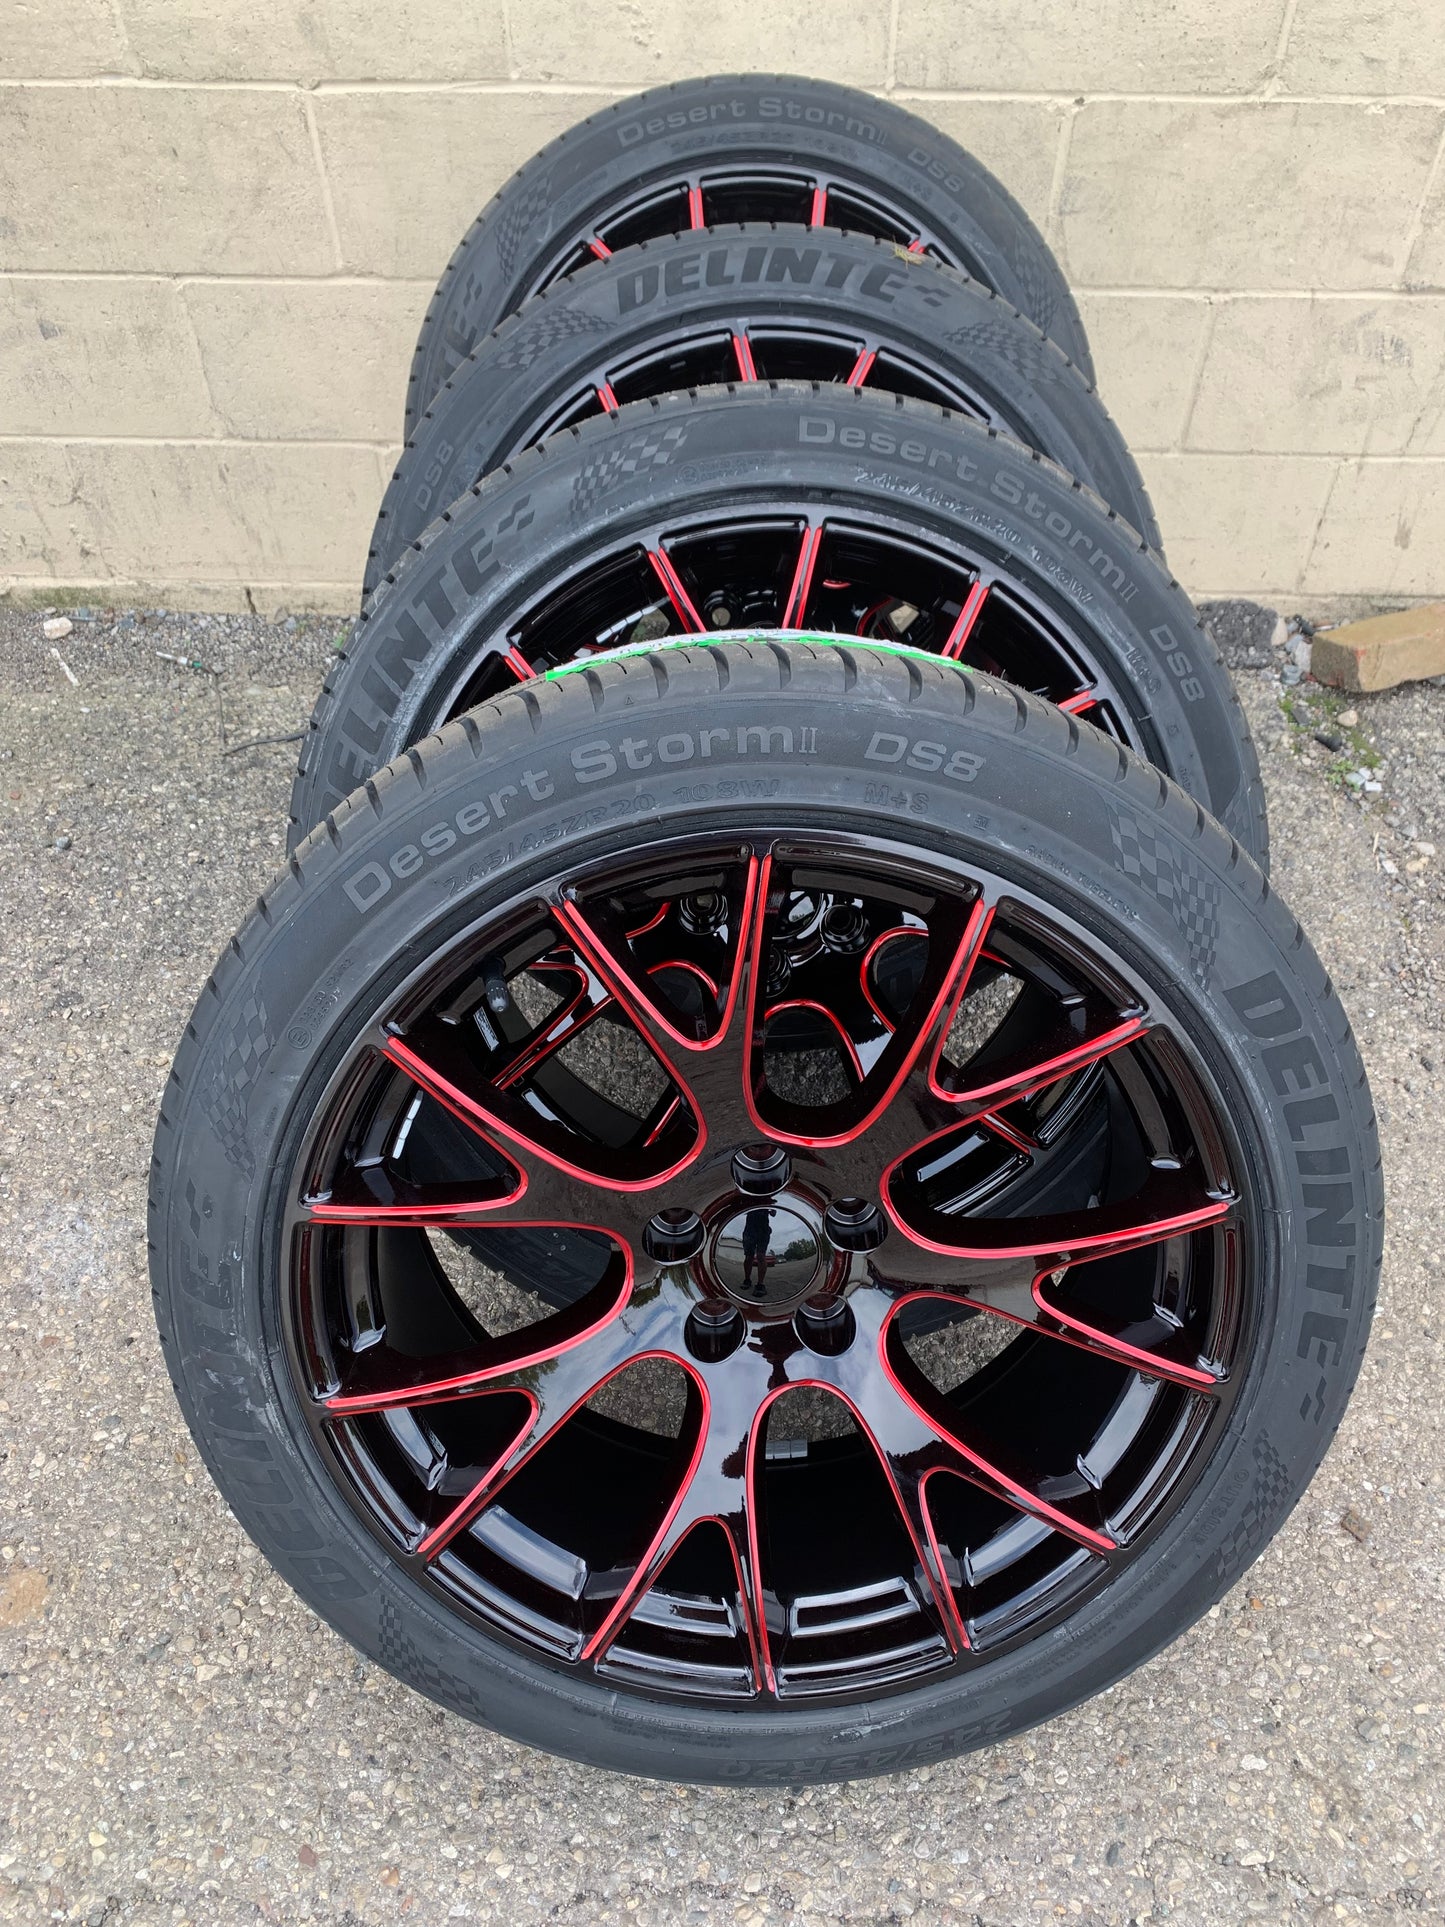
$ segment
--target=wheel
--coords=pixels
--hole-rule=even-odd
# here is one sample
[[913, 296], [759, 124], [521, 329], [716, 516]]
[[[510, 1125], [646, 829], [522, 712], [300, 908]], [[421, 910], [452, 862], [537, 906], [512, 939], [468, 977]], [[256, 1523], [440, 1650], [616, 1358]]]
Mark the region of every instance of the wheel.
[[531, 296], [580, 265], [645, 239], [718, 222], [770, 220], [853, 229], [919, 249], [991, 286], [1050, 335], [1092, 382], [1093, 372], [1084, 330], [1064, 277], [1029, 217], [988, 170], [935, 127], [894, 105], [845, 87], [794, 76], [712, 76], [657, 88], [607, 107], [554, 140], [508, 181], [472, 224], [446, 268], [424, 319], [409, 379], [405, 433], [475, 344]]
[[1253, 746], [1227, 673], [1187, 599], [1135, 533], [1065, 476], [1019, 446], [937, 408], [852, 388], [757, 383], [639, 403], [567, 431], [490, 478], [440, 518], [380, 586], [330, 673], [302, 746], [292, 800], [293, 844], [371, 772], [470, 704], [577, 654], [690, 629], [804, 628], [897, 641], [949, 653], [1087, 715], [1200, 797], [1259, 861], [1268, 855], [1263, 798]]
[[565, 427], [633, 400], [707, 383], [779, 378], [846, 382], [906, 394], [953, 408], [1041, 451], [1096, 491], [1156, 549], [1162, 545], [1143, 479], [1104, 406], [1058, 348], [986, 287], [905, 249], [867, 237], [754, 224], [664, 238], [622, 251], [554, 284], [479, 342], [427, 407], [397, 465], [379, 514], [367, 564], [362, 600], [438, 512], [509, 457]]
[[[1382, 1198], [1369, 1092], [1344, 1016], [1302, 933], [1239, 847], [1174, 785], [1075, 718], [935, 657], [863, 643], [682, 643], [559, 669], [463, 717], [370, 780], [305, 843], [222, 958], [181, 1045], [158, 1128], [151, 1202], [152, 1271], [166, 1359], [199, 1448], [244, 1528], [321, 1616], [395, 1675], [471, 1719], [595, 1765], [687, 1780], [794, 1783], [903, 1768], [1001, 1738], [1096, 1692], [1165, 1644], [1229, 1588], [1284, 1519], [1333, 1435], [1359, 1363], [1378, 1276]], [[538, 1238], [567, 1255], [568, 1279], [533, 1271]]]

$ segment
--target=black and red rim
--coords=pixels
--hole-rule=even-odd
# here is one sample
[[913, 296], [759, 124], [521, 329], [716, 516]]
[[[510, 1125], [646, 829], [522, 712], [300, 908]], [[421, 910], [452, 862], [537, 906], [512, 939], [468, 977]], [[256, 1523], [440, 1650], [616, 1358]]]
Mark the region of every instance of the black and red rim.
[[842, 229], [897, 243], [910, 251], [970, 272], [977, 269], [874, 184], [842, 174], [804, 168], [733, 162], [652, 181], [616, 201], [590, 229], [562, 240], [525, 288], [528, 299], [564, 275], [643, 241], [724, 224], [755, 223]]
[[617, 648], [694, 634], [701, 638], [770, 631], [872, 640], [944, 656], [1038, 694], [1143, 753], [1158, 757], [1159, 745], [1133, 686], [1108, 674], [1066, 606], [1003, 575], [989, 558], [925, 539], [880, 514], [771, 500], [753, 511], [687, 517], [604, 544], [560, 580], [535, 588], [506, 623], [477, 631], [452, 673], [427, 690], [424, 729], [561, 665]]
[[660, 843], [562, 874], [500, 907], [424, 963], [362, 1030], [303, 1123], [278, 1246], [284, 1346], [319, 1462], [400, 1569], [473, 1628], [610, 1689], [695, 1701], [798, 1704], [895, 1690], [989, 1663], [1059, 1624], [1120, 1580], [1189, 1500], [1236, 1398], [1256, 1317], [1255, 1213], [1228, 1107], [1169, 1007], [1101, 940], [1005, 878], [880, 838], [803, 832]]
[[552, 398], [516, 436], [517, 446], [530, 446], [582, 421], [650, 397], [730, 382], [783, 381], [821, 382], [871, 388], [945, 407], [1018, 440], [1030, 439], [1017, 422], [978, 386], [925, 350], [903, 348], [877, 331], [847, 324], [750, 317], [742, 306], [730, 325], [699, 326], [597, 362], [561, 399]]

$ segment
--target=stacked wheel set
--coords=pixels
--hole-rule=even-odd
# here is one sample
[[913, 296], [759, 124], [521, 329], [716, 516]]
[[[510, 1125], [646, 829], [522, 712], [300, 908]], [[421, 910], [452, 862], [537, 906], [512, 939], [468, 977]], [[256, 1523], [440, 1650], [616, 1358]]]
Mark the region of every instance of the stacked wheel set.
[[1249, 733], [1217, 652], [1166, 565], [1141, 477], [1095, 391], [1080, 316], [1044, 242], [1000, 184], [954, 143], [895, 107], [812, 81], [726, 77], [663, 89], [604, 111], [550, 145], [511, 180], [465, 235], [429, 307], [410, 376], [406, 445], [376, 521], [362, 611], [319, 701], [294, 785], [291, 862], [221, 958], [180, 1047], [157, 1133], [150, 1230], [160, 1330], [186, 1419], [229, 1504], [282, 1574], [349, 1641], [445, 1706], [577, 1759], [678, 1779], [799, 1782], [901, 1768], [1003, 1737], [1099, 1690], [1171, 1640], [1229, 1588], [1285, 1518], [1334, 1434], [1361, 1357], [1379, 1270], [1382, 1196], [1370, 1096], [1346, 1019], [1300, 928], [1268, 887], [1264, 802]]

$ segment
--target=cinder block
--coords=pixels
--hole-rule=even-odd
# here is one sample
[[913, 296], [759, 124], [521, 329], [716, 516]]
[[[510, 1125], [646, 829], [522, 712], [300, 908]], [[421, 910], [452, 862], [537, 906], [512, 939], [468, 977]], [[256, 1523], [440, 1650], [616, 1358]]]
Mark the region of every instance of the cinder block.
[[1182, 431], [1209, 311], [1205, 300], [1180, 296], [1084, 294], [1079, 295], [1079, 305], [1095, 360], [1099, 391], [1129, 443], [1136, 449], [1170, 449], [1176, 445]]
[[347, 269], [398, 277], [436, 278], [478, 211], [510, 174], [551, 138], [605, 103], [596, 95], [443, 92], [426, 90], [338, 92], [317, 96], [316, 114]]
[[74, 78], [135, 72], [112, 0], [0, 0], [0, 78]]
[[312, 83], [322, 80], [494, 80], [508, 77], [502, 0], [324, 0], [280, 0], [268, 5], [242, 5], [230, 0], [205, 0], [181, 7], [172, 0], [122, 0], [130, 41], [144, 73], [171, 79], [274, 79]]
[[888, 8], [872, 0], [790, 0], [789, 5], [749, 7], [743, 16], [728, 7], [640, 6], [633, 0], [561, 0], [561, 4], [514, 6], [512, 13], [513, 54], [521, 79], [647, 86], [693, 74], [785, 71], [864, 85], [881, 85], [887, 77]]
[[148, 279], [72, 277], [0, 277], [0, 435], [208, 435], [217, 428], [190, 323], [175, 284]]
[[1281, 72], [1286, 89], [1292, 93], [1445, 94], [1445, 38], [1439, 0], [1299, 0]]
[[1337, 466], [1325, 459], [1302, 457], [1172, 454], [1144, 454], [1139, 461], [1155, 507], [1171, 568], [1192, 596], [1274, 596], [1286, 591], [1299, 579]]
[[903, 86], [1058, 92], [1242, 91], [1256, 87], [1265, 79], [1276, 45], [1285, 0], [1187, 0], [1184, 5], [1166, 7], [1149, 0], [974, 0], [964, 9], [954, 0], [902, 0], [898, 27], [897, 78]]
[[1067, 267], [1078, 285], [1272, 289], [1388, 286], [1426, 181], [1445, 119], [1437, 107], [1265, 102], [1099, 101], [1080, 109], [1071, 142], [1059, 222]]
[[1445, 166], [1437, 174], [1423, 211], [1422, 224], [1404, 271], [1403, 282], [1406, 287], [1427, 290], [1437, 290], [1445, 285]]
[[334, 265], [319, 177], [299, 95], [276, 90], [228, 90], [83, 85], [0, 88], [0, 268], [75, 271], [312, 273], [329, 271]]
[[1312, 672], [1318, 680], [1353, 690], [1372, 691], [1409, 681], [1445, 674], [1445, 603], [1435, 602], [1392, 614], [1361, 620], [1314, 636], [1311, 660]]
[[1318, 595], [1435, 596], [1440, 592], [1445, 551], [1445, 460], [1404, 462], [1382, 461], [1341, 464], [1302, 584], [1303, 589]]
[[914, 100], [900, 93], [899, 104], [950, 136], [992, 170], [1026, 209], [1042, 233], [1047, 226], [1058, 145], [1067, 109], [1058, 103], [1043, 101], [995, 101], [971, 99], [938, 99]]
[[194, 325], [206, 381], [224, 434], [250, 439], [382, 440], [395, 434], [400, 426], [412, 349], [431, 291], [431, 283], [219, 281], [186, 283], [183, 299]]
[[1445, 299], [1384, 297], [1374, 300], [1327, 297], [1226, 300], [1218, 310], [1188, 444], [1203, 449], [1336, 453], [1445, 452]]
[[64, 580], [111, 578], [170, 582], [180, 599], [186, 582], [359, 582], [382, 481], [374, 450], [317, 444], [36, 442], [0, 446], [0, 577]]

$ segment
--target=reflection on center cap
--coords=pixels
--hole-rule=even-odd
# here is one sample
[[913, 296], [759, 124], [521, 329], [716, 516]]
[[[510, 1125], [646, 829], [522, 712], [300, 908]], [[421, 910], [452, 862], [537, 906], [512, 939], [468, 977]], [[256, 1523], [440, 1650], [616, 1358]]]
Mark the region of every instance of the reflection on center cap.
[[806, 1294], [816, 1277], [821, 1260], [816, 1232], [803, 1217], [790, 1209], [760, 1202], [732, 1217], [717, 1236], [712, 1263], [719, 1282], [738, 1302], [762, 1306], [788, 1303]]

